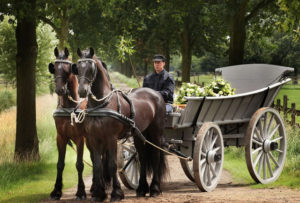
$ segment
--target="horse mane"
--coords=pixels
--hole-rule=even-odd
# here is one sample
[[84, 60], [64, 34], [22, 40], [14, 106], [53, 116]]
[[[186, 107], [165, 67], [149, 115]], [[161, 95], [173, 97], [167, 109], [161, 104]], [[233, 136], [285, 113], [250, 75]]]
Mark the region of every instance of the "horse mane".
[[109, 75], [108, 72], [106, 64], [103, 62], [102, 61], [100, 58], [95, 55], [94, 54], [93, 58], [95, 61], [98, 68], [102, 68], [106, 75], [109, 83], [110, 83], [111, 80]]

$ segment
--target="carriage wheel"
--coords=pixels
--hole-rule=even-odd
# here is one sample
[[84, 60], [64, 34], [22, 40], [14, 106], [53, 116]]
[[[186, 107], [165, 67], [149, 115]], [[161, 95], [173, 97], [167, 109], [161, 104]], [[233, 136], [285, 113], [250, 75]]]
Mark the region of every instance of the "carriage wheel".
[[192, 161], [188, 161], [186, 160], [180, 159], [180, 163], [185, 174], [192, 182], [195, 182], [193, 168], [193, 163]]
[[213, 190], [216, 187], [221, 176], [223, 166], [224, 156], [224, 150], [222, 134], [219, 126], [213, 123], [205, 123], [200, 129], [197, 136], [193, 158], [193, 165], [195, 181], [200, 190], [208, 192]]
[[286, 154], [286, 134], [284, 125], [279, 113], [275, 109], [271, 108], [261, 108], [255, 112], [250, 121], [246, 133], [246, 140], [245, 153], [246, 161], [249, 173], [256, 182], [265, 184], [273, 182], [279, 177], [283, 168], [285, 160]]
[[119, 176], [123, 184], [129, 189], [137, 189], [139, 181], [140, 175], [140, 165], [137, 152], [136, 151], [133, 141], [130, 137], [125, 144], [120, 144], [119, 146], [120, 150], [119, 151], [118, 165], [119, 171]]

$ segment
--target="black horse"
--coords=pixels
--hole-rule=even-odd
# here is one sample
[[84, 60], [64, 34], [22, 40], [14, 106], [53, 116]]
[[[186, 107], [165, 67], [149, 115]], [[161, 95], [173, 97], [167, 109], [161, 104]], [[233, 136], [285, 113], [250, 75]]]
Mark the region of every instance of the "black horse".
[[[54, 116], [57, 133], [58, 162], [57, 165], [57, 176], [55, 185], [54, 189], [50, 195], [51, 199], [57, 200], [61, 198], [62, 194], [62, 175], [64, 168], [65, 157], [66, 149], [66, 145], [72, 140], [76, 144], [77, 150], [77, 159], [76, 166], [78, 173], [78, 189], [76, 194], [76, 198], [81, 200], [86, 198], [85, 187], [82, 177], [82, 173], [84, 168], [83, 161], [84, 139], [84, 135], [85, 133], [82, 124], [75, 124], [73, 127], [70, 123], [70, 117], [62, 116]], [[78, 82], [77, 78], [71, 71], [71, 66], [72, 62], [68, 59], [69, 53], [67, 48], [63, 51], [59, 52], [57, 48], [55, 48], [54, 52], [56, 59], [54, 64], [50, 63], [49, 66], [49, 72], [53, 74], [55, 82], [56, 88], [55, 90], [59, 98], [57, 109], [71, 109], [76, 107], [77, 105], [76, 101], [80, 100], [79, 99], [78, 90]], [[81, 108], [85, 108], [84, 103]]]
[[[92, 196], [95, 201], [103, 201], [107, 196], [105, 192], [105, 183], [109, 182], [110, 178], [105, 178], [105, 171], [107, 171], [109, 176], [113, 178], [113, 189], [111, 195], [111, 201], [118, 201], [124, 198], [124, 195], [117, 177], [117, 140], [123, 137], [130, 131], [128, 126], [113, 118], [109, 117], [87, 117], [84, 123], [87, 135], [86, 140], [87, 145], [93, 156], [93, 175], [94, 175]], [[79, 93], [80, 97], [88, 97], [87, 109], [101, 106], [107, 109], [116, 111], [120, 110], [121, 114], [130, 117], [131, 111], [130, 105], [125, 98], [116, 91], [112, 91], [106, 71], [103, 67], [101, 62], [94, 55], [94, 51], [91, 47], [89, 50], [81, 52], [79, 48], [77, 52], [80, 58], [77, 65], [72, 65], [72, 71], [78, 75], [79, 81]], [[133, 104], [135, 111], [135, 116], [134, 120], [137, 127], [142, 132], [146, 139], [161, 147], [162, 145], [164, 124], [165, 118], [165, 103], [161, 95], [155, 91], [148, 88], [139, 88], [133, 90], [129, 96]], [[134, 137], [135, 144], [141, 164], [139, 186], [136, 191], [137, 196], [145, 196], [150, 190], [150, 196], [153, 197], [161, 194], [161, 182], [167, 170], [165, 157], [164, 153], [144, 143], [139, 138]], [[153, 175], [150, 189], [146, 179], [148, 173]], [[104, 156], [108, 160], [105, 162], [101, 161]], [[102, 165], [106, 162], [107, 166]]]

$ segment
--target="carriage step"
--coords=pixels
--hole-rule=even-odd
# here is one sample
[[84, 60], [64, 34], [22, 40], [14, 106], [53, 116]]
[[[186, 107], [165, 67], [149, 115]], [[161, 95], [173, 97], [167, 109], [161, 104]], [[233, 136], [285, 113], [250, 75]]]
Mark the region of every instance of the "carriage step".
[[167, 141], [169, 142], [167, 143], [174, 144], [182, 144], [183, 142], [183, 140], [178, 140], [172, 139]]

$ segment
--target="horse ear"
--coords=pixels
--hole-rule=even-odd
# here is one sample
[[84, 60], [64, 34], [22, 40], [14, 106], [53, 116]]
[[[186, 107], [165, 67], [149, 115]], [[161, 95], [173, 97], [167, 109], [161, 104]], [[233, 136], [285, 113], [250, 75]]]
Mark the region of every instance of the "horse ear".
[[59, 52], [57, 46], [54, 50], [54, 53], [57, 58], [59, 56]]
[[53, 63], [49, 63], [48, 68], [50, 73], [53, 74], [55, 73], [54, 64]]
[[64, 50], [66, 58], [68, 58], [69, 54], [69, 52], [67, 48], [65, 46], [65, 50]]
[[82, 55], [80, 48], [79, 49], [78, 47], [77, 52], [78, 55], [81, 59]]
[[76, 75], [78, 75], [78, 69], [76, 63], [72, 64], [71, 68], [71, 72]]
[[94, 49], [92, 48], [90, 48], [90, 53], [89, 53], [91, 57], [91, 59], [94, 55]]

